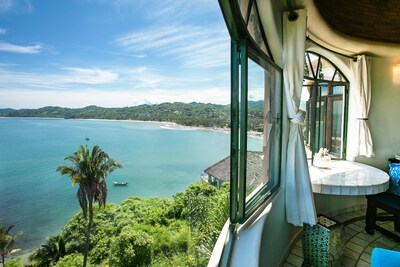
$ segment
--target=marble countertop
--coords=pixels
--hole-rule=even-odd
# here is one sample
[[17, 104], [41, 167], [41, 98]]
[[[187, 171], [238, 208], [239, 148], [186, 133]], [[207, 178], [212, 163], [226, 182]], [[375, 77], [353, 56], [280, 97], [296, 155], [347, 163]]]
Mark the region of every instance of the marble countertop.
[[367, 165], [355, 162], [339, 160], [337, 161], [331, 161], [330, 168], [321, 168], [314, 166], [309, 166], [310, 175], [313, 191], [315, 193], [335, 195], [365, 195], [381, 193], [387, 190], [389, 186], [389, 177], [387, 173], [377, 168]]

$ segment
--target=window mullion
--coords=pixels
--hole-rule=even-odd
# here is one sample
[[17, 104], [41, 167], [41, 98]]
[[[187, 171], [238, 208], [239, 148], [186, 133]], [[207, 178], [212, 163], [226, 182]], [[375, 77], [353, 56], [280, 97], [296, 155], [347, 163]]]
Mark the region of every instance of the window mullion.
[[242, 40], [240, 46], [241, 53], [240, 60], [240, 66], [241, 64], [240, 73], [240, 136], [239, 161], [239, 169], [238, 192], [238, 212], [239, 212], [238, 216], [239, 222], [244, 222], [245, 216], [245, 208], [246, 186], [247, 160], [247, 125], [248, 103], [248, 65], [247, 44], [245, 40]]
[[235, 224], [238, 220], [238, 192], [237, 194], [238, 186], [238, 170], [239, 154], [238, 156], [239, 148], [239, 73], [240, 53], [238, 49], [238, 41], [233, 41], [232, 39], [231, 46], [231, 146], [230, 169], [231, 178], [230, 191], [230, 221]]

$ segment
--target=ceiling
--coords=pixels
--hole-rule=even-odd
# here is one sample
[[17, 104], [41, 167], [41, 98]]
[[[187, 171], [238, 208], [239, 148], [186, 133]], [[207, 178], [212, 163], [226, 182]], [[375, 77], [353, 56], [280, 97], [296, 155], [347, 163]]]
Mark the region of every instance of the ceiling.
[[400, 58], [400, 0], [298, 0], [290, 0], [295, 9], [300, 8], [307, 8], [307, 35], [316, 42], [330, 49], [340, 53], [348, 55], [365, 54], [375, 56], [395, 58]]
[[355, 1], [343, 0], [338, 0], [334, 1], [330, 0], [319, 0], [314, 2], [318, 10], [329, 26], [341, 33], [356, 37], [373, 41], [393, 43], [400, 44], [400, 1], [396, 0], [359, 0]]

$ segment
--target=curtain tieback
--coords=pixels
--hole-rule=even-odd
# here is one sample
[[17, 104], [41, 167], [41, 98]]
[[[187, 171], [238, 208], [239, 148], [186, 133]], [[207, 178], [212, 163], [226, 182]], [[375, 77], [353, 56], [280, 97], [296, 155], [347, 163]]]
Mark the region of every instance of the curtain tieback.
[[296, 115], [291, 118], [289, 118], [290, 122], [296, 124], [303, 124], [305, 116], [305, 112], [301, 110], [299, 110], [296, 114]]
[[357, 118], [357, 120], [361, 120], [366, 121], [370, 119], [366, 118]]
[[266, 120], [268, 124], [274, 124], [278, 122], [280, 118], [278, 117], [273, 117], [273, 114], [271, 114], [270, 110], [265, 117]]

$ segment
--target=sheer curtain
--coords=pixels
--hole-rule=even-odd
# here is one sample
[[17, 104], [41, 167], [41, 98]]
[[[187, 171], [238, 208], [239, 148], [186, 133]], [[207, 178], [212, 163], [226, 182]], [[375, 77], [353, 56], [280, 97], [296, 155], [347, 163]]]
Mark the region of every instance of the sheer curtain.
[[304, 69], [305, 38], [306, 34], [306, 9], [301, 10], [295, 10], [299, 17], [293, 21], [288, 20], [289, 12], [285, 12], [283, 16], [283, 62], [284, 90], [290, 123], [288, 144], [287, 151], [286, 174], [286, 212], [287, 222], [300, 227], [304, 223], [315, 225], [317, 221], [313, 195], [302, 134], [302, 124], [304, 120], [304, 112], [299, 109], [301, 94]]
[[349, 150], [349, 154], [352, 156], [363, 156], [370, 157], [374, 156], [372, 139], [368, 125], [368, 115], [370, 107], [371, 96], [370, 75], [370, 59], [364, 55], [358, 55], [356, 61], [351, 60], [350, 63], [354, 78], [354, 85], [351, 89], [351, 94], [353, 97], [353, 102], [355, 105], [356, 118], [353, 118], [354, 126], [352, 136], [349, 136], [350, 140], [354, 140], [349, 144], [352, 146]]

